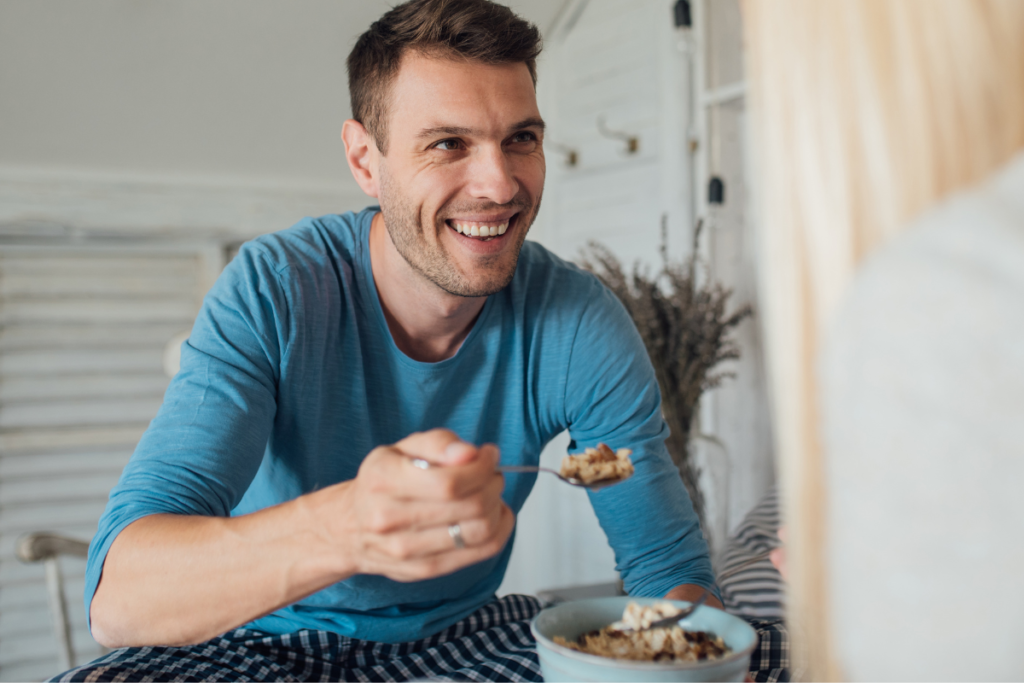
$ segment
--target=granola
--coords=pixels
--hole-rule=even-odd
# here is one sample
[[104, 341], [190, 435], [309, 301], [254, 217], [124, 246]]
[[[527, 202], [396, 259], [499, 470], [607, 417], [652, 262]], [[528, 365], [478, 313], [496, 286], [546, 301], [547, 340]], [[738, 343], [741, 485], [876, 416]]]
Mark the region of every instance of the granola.
[[677, 626], [644, 630], [634, 630], [647, 626], [653, 621], [680, 612], [671, 603], [657, 603], [645, 607], [631, 601], [624, 612], [622, 620], [599, 630], [583, 634], [574, 643], [561, 636], [553, 637], [554, 643], [582, 652], [612, 658], [643, 661], [698, 661], [719, 659], [731, 652], [720, 637], [702, 631], [689, 631]]
[[633, 451], [624, 448], [614, 451], [604, 443], [600, 443], [596, 448], [586, 448], [583, 454], [565, 456], [562, 462], [560, 472], [563, 477], [574, 478], [588, 484], [600, 481], [629, 478], [635, 470], [629, 457]]

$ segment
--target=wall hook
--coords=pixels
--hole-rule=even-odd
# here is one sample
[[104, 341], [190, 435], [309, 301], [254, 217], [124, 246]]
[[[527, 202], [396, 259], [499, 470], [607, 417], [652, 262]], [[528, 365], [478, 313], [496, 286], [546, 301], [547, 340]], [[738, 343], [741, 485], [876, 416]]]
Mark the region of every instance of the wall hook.
[[544, 144], [561, 153], [564, 158], [564, 163], [569, 167], [575, 167], [579, 161], [579, 154], [575, 149], [559, 143], [548, 140]]
[[612, 130], [608, 128], [605, 122], [605, 117], [602, 115], [597, 118], [597, 126], [599, 134], [606, 138], [622, 140], [626, 142], [626, 153], [633, 154], [637, 152], [639, 148], [639, 139], [636, 135], [631, 135], [625, 132]]

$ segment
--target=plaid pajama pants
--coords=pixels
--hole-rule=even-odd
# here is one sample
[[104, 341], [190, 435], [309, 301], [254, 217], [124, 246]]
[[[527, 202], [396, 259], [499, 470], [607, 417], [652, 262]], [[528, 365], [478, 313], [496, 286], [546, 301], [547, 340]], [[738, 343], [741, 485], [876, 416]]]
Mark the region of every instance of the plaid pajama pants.
[[[305, 630], [289, 634], [271, 635], [240, 628], [195, 646], [122, 648], [51, 679], [55, 681], [392, 681], [425, 680], [492, 681], [542, 681], [529, 621], [541, 608], [535, 597], [510, 594], [489, 604], [468, 617], [429, 638], [408, 643], [390, 644], [359, 640], [324, 631]], [[778, 647], [764, 647], [767, 641], [762, 635], [762, 648], [754, 653], [751, 663], [777, 664], [780, 660], [766, 655]], [[789, 680], [773, 670], [754, 680]]]

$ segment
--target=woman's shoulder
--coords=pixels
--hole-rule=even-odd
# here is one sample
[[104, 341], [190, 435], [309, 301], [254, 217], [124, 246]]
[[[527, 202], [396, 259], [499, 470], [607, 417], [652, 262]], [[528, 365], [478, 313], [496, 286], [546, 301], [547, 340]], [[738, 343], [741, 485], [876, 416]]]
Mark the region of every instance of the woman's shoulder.
[[[1010, 321], [1005, 315], [1015, 316], [1012, 311], [997, 312], [998, 303], [1024, 300], [1024, 154], [1020, 154], [999, 172], [978, 186], [955, 194], [928, 210], [914, 221], [907, 230], [868, 258], [855, 277], [837, 317], [837, 325], [875, 324], [880, 318], [899, 327], [899, 322], [922, 329], [957, 322], [954, 316], [971, 311], [989, 313], [987, 324], [1002, 325]], [[955, 325], [961, 333], [982, 332], [986, 321], [978, 321], [983, 328], [968, 329], [965, 325]]]

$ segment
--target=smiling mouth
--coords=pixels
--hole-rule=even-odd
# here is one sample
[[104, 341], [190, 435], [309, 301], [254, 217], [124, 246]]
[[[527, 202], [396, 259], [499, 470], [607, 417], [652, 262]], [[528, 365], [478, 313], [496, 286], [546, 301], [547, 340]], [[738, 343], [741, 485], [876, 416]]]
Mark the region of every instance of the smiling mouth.
[[515, 214], [510, 218], [500, 222], [492, 222], [470, 221], [458, 219], [449, 219], [445, 221], [449, 228], [468, 238], [484, 241], [490, 241], [504, 235], [509, 227], [513, 223], [519, 214]]

